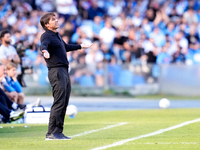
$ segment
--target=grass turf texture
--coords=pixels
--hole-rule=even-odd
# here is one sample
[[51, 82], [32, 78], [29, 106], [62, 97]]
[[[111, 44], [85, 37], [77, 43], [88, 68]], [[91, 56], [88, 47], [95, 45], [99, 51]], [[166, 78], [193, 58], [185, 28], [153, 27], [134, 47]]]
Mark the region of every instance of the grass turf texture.
[[[66, 117], [64, 128], [64, 133], [68, 136], [73, 135], [87, 131], [92, 130], [98, 129], [121, 122], [129, 122], [128, 124], [97, 132], [86, 135], [75, 137], [70, 141], [45, 141], [45, 136], [47, 129], [47, 125], [26, 125], [29, 127], [23, 127], [27, 124], [0, 124], [4, 128], [0, 128], [0, 150], [14, 149], [17, 150], [35, 150], [39, 149], [44, 150], [56, 149], [79, 150], [86, 150], [107, 145], [126, 139], [143, 135], [154, 132], [158, 130], [170, 127], [181, 123], [187, 121], [195, 119], [200, 117], [200, 109], [166, 109], [164, 110], [159, 109], [155, 110], [134, 110], [118, 111], [96, 112], [79, 112], [75, 118], [76, 119], [69, 119]], [[126, 143], [120, 146], [113, 147], [107, 149], [118, 150], [130, 150], [134, 149], [141, 150], [173, 150], [182, 149], [186, 150], [191, 149], [199, 149], [200, 145], [200, 137], [199, 139], [200, 131], [200, 122], [190, 124], [180, 128], [165, 132], [161, 134], [148, 137], [129, 142]]]

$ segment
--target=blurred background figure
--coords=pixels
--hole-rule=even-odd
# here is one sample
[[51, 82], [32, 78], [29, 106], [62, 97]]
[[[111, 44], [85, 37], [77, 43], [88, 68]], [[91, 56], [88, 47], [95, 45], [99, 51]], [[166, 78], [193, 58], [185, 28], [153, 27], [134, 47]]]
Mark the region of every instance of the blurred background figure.
[[[170, 66], [180, 64], [184, 66], [193, 65], [198, 65], [200, 62], [200, 6], [199, 0], [180, 0], [176, 1], [154, 0], [115, 0], [104, 1], [92, 0], [36, 0], [22, 1], [14, 0], [8, 1], [4, 0], [0, 2], [0, 36], [1, 40], [0, 53], [0, 62], [7, 64], [9, 62], [17, 64], [17, 79], [22, 87], [29, 86], [48, 86], [46, 65], [39, 51], [40, 43], [40, 35], [44, 32], [40, 25], [39, 20], [40, 16], [47, 12], [54, 12], [58, 17], [60, 26], [59, 33], [67, 44], [91, 43], [95, 44], [89, 49], [79, 51], [76, 53], [70, 51], [67, 55], [70, 65], [70, 76], [74, 84], [81, 86], [93, 86], [106, 88], [112, 85], [117, 86], [126, 85], [135, 86], [136, 80], [141, 81], [139, 83], [158, 83], [159, 75], [163, 75], [159, 70], [159, 68], [169, 64]], [[127, 75], [127, 82], [120, 76]], [[141, 70], [139, 74], [135, 69]], [[137, 78], [138, 76], [143, 78]], [[130, 65], [130, 67], [125, 66]]]
[[7, 64], [7, 76], [5, 78], [5, 82], [3, 82], [3, 87], [4, 85], [5, 92], [10, 99], [14, 102], [19, 104], [23, 104], [24, 98], [24, 93], [22, 91], [22, 87], [18, 81], [17, 78], [17, 65], [11, 62]]

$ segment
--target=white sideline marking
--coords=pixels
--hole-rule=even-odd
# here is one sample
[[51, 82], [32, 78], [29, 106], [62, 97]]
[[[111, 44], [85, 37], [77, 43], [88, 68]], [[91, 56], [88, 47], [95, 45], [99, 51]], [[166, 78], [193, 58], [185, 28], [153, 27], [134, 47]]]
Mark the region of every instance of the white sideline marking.
[[82, 132], [84, 133], [75, 134], [77, 135], [70, 136], [71, 138], [80, 136], [85, 135], [96, 132], [103, 130], [104, 130], [116, 127], [121, 126], [129, 123], [127, 122], [123, 122], [116, 124], [107, 126], [103, 128], [93, 130]]
[[197, 144], [197, 142], [161, 142], [155, 143], [151, 143], [147, 142], [149, 143], [132, 143], [136, 145], [138, 144], [141, 145], [147, 144], [150, 145], [155, 145], [155, 144], [157, 145], [162, 144], [160, 145], [165, 144], [167, 145], [172, 144], [178, 145], [181, 144]]
[[101, 150], [106, 149], [108, 148], [117, 146], [122, 145], [127, 142], [133, 141], [139, 139], [146, 137], [148, 137], [163, 133], [167, 131], [173, 130], [174, 129], [179, 128], [192, 123], [199, 122], [200, 120], [200, 118], [197, 119], [185, 122], [182, 123], [171, 127], [165, 129], [161, 129], [157, 131], [144, 135], [139, 135], [141, 136], [131, 138], [116, 142], [112, 144], [100, 147], [98, 147], [91, 150]]

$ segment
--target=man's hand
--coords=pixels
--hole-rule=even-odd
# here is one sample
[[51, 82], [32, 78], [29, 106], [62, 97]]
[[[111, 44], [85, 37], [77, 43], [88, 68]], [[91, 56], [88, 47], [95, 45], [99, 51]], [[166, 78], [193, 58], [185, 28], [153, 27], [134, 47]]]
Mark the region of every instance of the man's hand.
[[51, 58], [50, 57], [50, 55], [48, 51], [46, 50], [42, 50], [43, 54], [43, 56], [47, 59]]
[[6, 94], [10, 99], [14, 100], [17, 95], [18, 95], [17, 92], [13, 91], [14, 92], [6, 92]]
[[81, 49], [84, 49], [89, 48], [94, 44], [86, 44], [82, 43], [81, 45]]
[[13, 56], [15, 57], [13, 59], [14, 63], [18, 63], [16, 64], [20, 63], [20, 58], [17, 54]]

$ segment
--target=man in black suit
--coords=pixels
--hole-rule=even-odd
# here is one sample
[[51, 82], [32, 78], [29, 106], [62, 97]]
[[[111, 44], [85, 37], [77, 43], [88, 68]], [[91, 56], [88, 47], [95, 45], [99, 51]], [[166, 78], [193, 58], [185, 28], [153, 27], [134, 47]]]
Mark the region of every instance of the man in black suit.
[[91, 47], [92, 44], [89, 45], [85, 44], [78, 45], [72, 44], [66, 44], [62, 39], [57, 30], [59, 27], [58, 21], [54, 13], [46, 13], [41, 17], [40, 21], [41, 25], [45, 31], [41, 36], [41, 50], [46, 61], [49, 72], [48, 71], [48, 76], [50, 83], [52, 87], [52, 91], [54, 99], [53, 106], [52, 104], [49, 122], [48, 132], [46, 135], [46, 140], [68, 140], [72, 139], [68, 137], [63, 134], [63, 129], [64, 119], [69, 100], [71, 89], [71, 85], [69, 76], [68, 71], [69, 63], [67, 57], [66, 52], [81, 49], [87, 48]]

